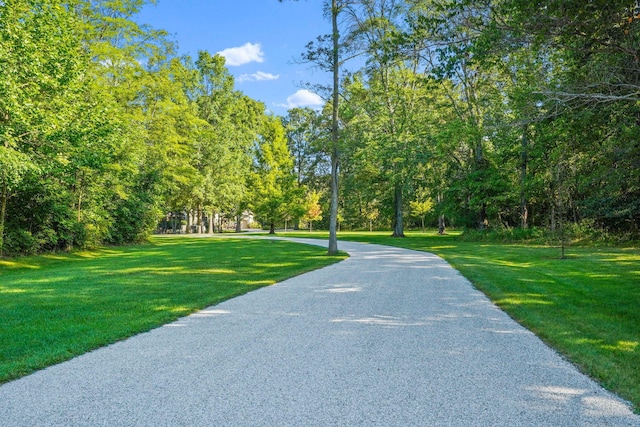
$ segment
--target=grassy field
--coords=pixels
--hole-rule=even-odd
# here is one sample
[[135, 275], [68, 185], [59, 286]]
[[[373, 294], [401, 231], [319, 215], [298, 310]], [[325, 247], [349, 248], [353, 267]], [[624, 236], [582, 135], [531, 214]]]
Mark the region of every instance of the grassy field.
[[[636, 409], [640, 410], [640, 248], [608, 248], [568, 247], [566, 259], [560, 259], [560, 248], [514, 244], [481, 243], [464, 241], [455, 233], [440, 236], [433, 232], [422, 233], [409, 233], [405, 239], [390, 238], [388, 233], [339, 233], [340, 239], [383, 244], [436, 253], [444, 258], [504, 310], [564, 355], [584, 372], [609, 389], [633, 403]], [[326, 234], [312, 233], [305, 237], [326, 237]]]
[[176, 237], [154, 238], [150, 244], [105, 249], [87, 252], [0, 260], [0, 383], [25, 375], [36, 370], [166, 323], [205, 307], [301, 273], [325, 266], [345, 257], [328, 257], [324, 248], [271, 240], [215, 239]]
[[[342, 258], [327, 257], [323, 248], [297, 245], [281, 241], [165, 237], [154, 239], [151, 244], [68, 254], [0, 260], [0, 383], [162, 324], [207, 306], [300, 273], [326, 265]], [[563, 354], [587, 374], [640, 408], [640, 248], [568, 248], [567, 259], [560, 259], [559, 248], [515, 244], [465, 242], [454, 233], [443, 236], [429, 233], [410, 233], [406, 239], [392, 239], [388, 233], [340, 233], [340, 239], [385, 244], [435, 253], [443, 257], [508, 313]], [[294, 233], [296, 237], [327, 237], [322, 233]]]

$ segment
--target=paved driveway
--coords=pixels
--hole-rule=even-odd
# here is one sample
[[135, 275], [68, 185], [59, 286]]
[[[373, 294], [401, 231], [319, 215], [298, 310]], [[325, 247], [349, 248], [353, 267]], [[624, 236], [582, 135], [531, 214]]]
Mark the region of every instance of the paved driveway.
[[445, 262], [431, 254], [381, 246], [342, 242], [339, 247], [351, 254], [348, 260], [239, 297], [151, 331], [0, 386], [0, 424], [4, 426], [446, 426], [640, 426], [640, 420], [626, 404], [585, 377], [534, 336], [498, 309]]

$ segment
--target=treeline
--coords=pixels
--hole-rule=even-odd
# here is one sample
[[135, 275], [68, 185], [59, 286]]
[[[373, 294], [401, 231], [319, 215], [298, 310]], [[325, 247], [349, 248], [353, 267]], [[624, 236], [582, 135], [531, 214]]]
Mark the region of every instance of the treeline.
[[[292, 171], [281, 172], [289, 159], [281, 120], [266, 115], [264, 105], [238, 92], [222, 58], [202, 51], [197, 58], [177, 57], [165, 33], [136, 23], [134, 17], [146, 2], [142, 0], [95, 1], [81, 0], [9, 0], [0, 2], [0, 254], [18, 254], [141, 241], [157, 228], [160, 220], [170, 213], [211, 229], [214, 215], [236, 216], [259, 197], [284, 197], [280, 181], [265, 190], [261, 184], [269, 179], [283, 180]], [[257, 213], [275, 208], [254, 204]], [[269, 158], [257, 158], [268, 145]]]
[[[340, 22], [340, 129], [341, 192], [339, 217], [342, 228], [393, 227], [395, 236], [403, 235], [405, 225], [454, 226], [485, 229], [540, 228], [559, 232], [569, 228], [638, 237], [640, 209], [640, 6], [630, 1], [587, 1], [533, 2], [526, 0], [345, 0], [332, 2]], [[329, 63], [332, 50], [329, 37], [319, 37], [302, 57], [320, 66]], [[305, 162], [297, 160], [298, 165], [314, 165], [314, 153]], [[327, 195], [326, 178], [321, 188]]]
[[328, 225], [332, 156], [337, 155], [340, 168], [339, 226], [343, 229], [392, 228], [398, 237], [410, 226], [544, 229], [557, 230], [570, 226], [637, 237], [640, 213], [640, 7], [625, 1], [590, 1], [534, 2], [522, 0], [331, 0], [327, 9], [339, 18], [337, 53], [330, 36], [319, 36], [301, 58], [326, 70], [340, 69], [338, 140], [336, 147], [331, 101], [322, 111], [292, 109], [284, 119], [265, 114], [265, 107], [236, 90], [222, 58], [202, 51], [196, 59], [177, 56], [165, 33], [136, 23], [133, 19], [146, 0], [7, 0], [0, 2], [0, 252], [14, 254], [140, 241], [156, 230], [163, 218], [179, 219], [186, 230], [213, 231], [215, 217], [234, 221], [249, 210], [268, 228]]

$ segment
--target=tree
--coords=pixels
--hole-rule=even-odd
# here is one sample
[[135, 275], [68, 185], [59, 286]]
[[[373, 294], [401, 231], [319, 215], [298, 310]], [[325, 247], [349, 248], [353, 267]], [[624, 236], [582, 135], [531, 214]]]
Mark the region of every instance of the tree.
[[[15, 0], [0, 3], [0, 127], [0, 256], [5, 247], [6, 225], [11, 199], [17, 196], [25, 179], [41, 172], [41, 166], [52, 160], [50, 156], [55, 148], [51, 139], [72, 120], [75, 107], [80, 99], [81, 77], [87, 69], [88, 60], [81, 43], [81, 28], [77, 17], [59, 2], [46, 0], [38, 2]], [[24, 202], [15, 200], [18, 205]], [[24, 234], [33, 234], [25, 230]]]
[[318, 221], [322, 220], [322, 209], [320, 205], [320, 198], [321, 194], [316, 191], [312, 191], [307, 193], [305, 200], [305, 212], [302, 218], [303, 221], [309, 223], [309, 230], [312, 231], [313, 229], [313, 221]]
[[309, 108], [295, 108], [289, 110], [283, 121], [286, 130], [288, 145], [294, 159], [294, 166], [298, 184], [316, 188], [322, 185], [319, 178], [329, 169], [329, 160], [324, 152], [322, 147], [323, 141], [326, 137], [321, 115], [315, 111]]
[[293, 160], [287, 147], [284, 128], [281, 122], [277, 117], [265, 116], [255, 150], [255, 158], [250, 181], [250, 188], [252, 192], [250, 207], [262, 222], [269, 224], [269, 234], [275, 234], [275, 223], [284, 216], [297, 189], [293, 172]]
[[196, 204], [208, 211], [210, 233], [213, 229], [213, 217], [217, 212], [219, 216], [224, 212], [237, 216], [242, 213], [246, 197], [246, 178], [249, 173], [251, 164], [251, 147], [256, 139], [264, 112], [264, 105], [247, 97], [234, 89], [234, 81], [225, 66], [225, 59], [218, 55], [211, 56], [208, 52], [200, 52], [197, 65], [200, 77], [199, 88], [196, 98], [200, 116], [208, 124], [196, 144], [197, 148], [195, 163], [198, 167], [203, 178], [197, 192]]
[[331, 166], [331, 185], [329, 234], [328, 255], [334, 255], [338, 253], [337, 234], [338, 221], [339, 165], [339, 146], [340, 140], [339, 117], [339, 102], [340, 68], [342, 64], [341, 55], [343, 48], [340, 38], [339, 17], [340, 13], [349, 2], [348, 0], [331, 0], [327, 7], [330, 12], [331, 27], [332, 31], [330, 37], [330, 48], [321, 45], [328, 38], [318, 37], [319, 45], [314, 47], [313, 43], [309, 43], [309, 49], [303, 58], [332, 73], [331, 108], [331, 146], [329, 150]]
[[423, 233], [425, 230], [425, 223], [424, 225], [426, 215], [430, 213], [433, 209], [434, 203], [431, 198], [427, 198], [423, 199], [419, 199], [410, 201], [410, 208], [412, 216], [419, 218], [421, 221], [421, 229]]

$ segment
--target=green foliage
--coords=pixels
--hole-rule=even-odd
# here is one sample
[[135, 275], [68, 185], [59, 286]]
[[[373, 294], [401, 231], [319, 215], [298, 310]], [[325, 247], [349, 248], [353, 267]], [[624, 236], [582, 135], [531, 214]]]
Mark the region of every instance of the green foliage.
[[425, 216], [433, 210], [434, 204], [433, 200], [430, 198], [413, 200], [409, 203], [410, 207], [411, 215], [420, 219], [421, 221], [421, 228], [424, 232], [425, 226]]
[[[343, 92], [346, 101], [340, 113], [345, 123], [343, 134], [350, 145], [343, 151], [343, 200], [348, 223], [356, 224], [370, 202], [380, 200], [382, 216], [393, 215], [395, 224], [404, 210], [397, 201], [412, 198], [416, 189], [427, 189], [448, 222], [471, 228], [513, 229], [518, 226], [545, 228], [550, 236], [588, 221], [610, 234], [637, 235], [639, 227], [638, 160], [637, 123], [638, 63], [632, 58], [640, 27], [627, 5], [620, 2], [585, 5], [578, 1], [552, 7], [519, 0], [483, 3], [430, 0], [405, 9], [409, 2], [399, 2], [397, 8], [384, 10], [384, 2], [356, 2], [348, 8], [354, 19], [350, 28], [368, 60], [367, 66], [345, 80]], [[563, 24], [567, 13], [582, 19]], [[412, 91], [402, 92], [402, 85], [415, 85]], [[397, 82], [394, 75], [404, 68], [404, 74]]]
[[264, 119], [258, 144], [255, 148], [255, 161], [250, 179], [252, 192], [250, 206], [260, 222], [269, 225], [270, 233], [275, 233], [275, 223], [291, 215], [291, 209], [296, 205], [302, 205], [301, 189], [297, 186], [295, 176], [293, 172], [293, 159], [288, 148], [284, 127], [278, 118], [266, 116]]
[[[516, 0], [481, 2], [442, 0], [386, 2], [354, 0], [329, 2], [334, 37], [320, 37], [303, 57], [335, 75], [333, 98], [322, 112], [294, 108], [283, 121], [289, 153], [285, 157], [282, 130], [266, 130], [265, 106], [239, 92], [221, 56], [200, 52], [197, 58], [177, 57], [165, 31], [136, 23], [135, 14], [151, 0], [77, 1], [70, 2], [14, 0], [0, 5], [0, 252], [36, 252], [143, 240], [169, 212], [188, 221], [187, 231], [220, 228], [252, 206], [264, 224], [296, 222], [303, 216], [305, 189], [323, 194], [319, 203], [327, 214], [315, 225], [335, 230], [339, 213], [341, 227], [354, 229], [393, 226], [395, 236], [404, 235], [404, 217], [412, 212], [411, 200], [434, 199], [433, 213], [414, 218], [470, 228], [495, 230], [545, 229], [545, 235], [604, 240], [637, 239], [640, 233], [640, 148], [637, 45], [640, 38], [640, 21], [624, 2], [566, 2], [559, 6]], [[351, 55], [364, 59], [339, 81], [340, 69]], [[566, 23], [567, 14], [580, 18]]]
[[329, 160], [326, 155], [327, 130], [322, 116], [309, 108], [295, 108], [288, 111], [287, 117], [282, 118], [286, 131], [288, 146], [294, 160], [294, 168], [298, 184], [314, 189], [323, 186], [324, 171], [329, 169]]
[[323, 219], [322, 212], [322, 208], [320, 202], [321, 193], [316, 191], [312, 191], [307, 193], [304, 203], [304, 213], [302, 217], [302, 221], [309, 223], [309, 229], [312, 230], [314, 221], [319, 221]]
[[39, 248], [38, 240], [29, 231], [18, 229], [7, 232], [4, 241], [4, 249], [6, 254], [10, 256], [13, 255], [32, 255], [38, 252]]
[[91, 1], [79, 0], [68, 5], [53, 1], [36, 2], [17, 0], [0, 4], [0, 62], [2, 69], [0, 80], [0, 257], [3, 248], [12, 254], [97, 246], [106, 243], [124, 244], [144, 240], [156, 228], [156, 224], [166, 211], [207, 213], [211, 219], [215, 212], [237, 211], [247, 198], [244, 187], [250, 164], [250, 149], [265, 107], [234, 90], [232, 78], [224, 66], [224, 58], [201, 52], [195, 64], [188, 58], [173, 58], [173, 46], [165, 38], [166, 32], [138, 24], [132, 19], [148, 0]]
[[479, 230], [477, 229], [465, 229], [460, 239], [466, 241], [475, 242], [510, 243], [552, 244], [557, 240], [556, 236], [542, 228], [535, 227], [523, 228], [516, 228], [488, 229]]

